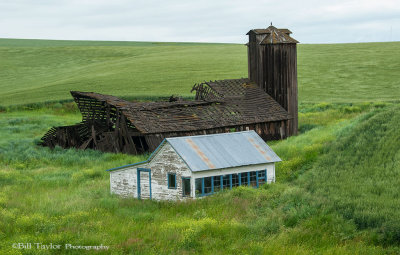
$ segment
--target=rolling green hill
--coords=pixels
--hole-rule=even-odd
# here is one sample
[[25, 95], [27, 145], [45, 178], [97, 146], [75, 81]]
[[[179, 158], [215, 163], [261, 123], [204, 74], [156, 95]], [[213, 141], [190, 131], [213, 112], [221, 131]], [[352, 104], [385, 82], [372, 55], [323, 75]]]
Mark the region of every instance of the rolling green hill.
[[[174, 94], [191, 97], [190, 90], [193, 84], [208, 80], [247, 77], [247, 54], [245, 45], [229, 44], [180, 43], [125, 42], [66, 41], [0, 39], [0, 105], [22, 104], [56, 100], [70, 99], [69, 90], [94, 91], [135, 99], [152, 98]], [[400, 99], [400, 62], [400, 43], [373, 43], [322, 45], [298, 45], [299, 102], [343, 102], [390, 101]]]
[[[271, 142], [271, 146], [283, 160], [277, 167], [277, 183], [264, 186], [258, 189], [241, 187], [199, 200], [182, 203], [161, 202], [124, 199], [109, 194], [109, 175], [104, 169], [144, 160], [145, 156], [134, 156], [104, 153], [91, 150], [84, 151], [42, 148], [35, 145], [35, 141], [52, 125], [62, 125], [79, 121], [79, 115], [65, 106], [55, 109], [40, 109], [28, 111], [13, 111], [0, 114], [0, 254], [18, 254], [11, 244], [21, 242], [38, 242], [46, 244], [107, 245], [114, 254], [301, 254], [398, 254], [400, 250], [400, 216], [398, 190], [400, 183], [400, 132], [398, 128], [400, 121], [400, 105], [376, 103], [355, 105], [315, 104], [301, 107], [300, 120], [302, 134], [283, 141]], [[81, 251], [67, 251], [62, 249], [63, 253], [80, 255]], [[58, 250], [49, 253], [60, 254]], [[32, 254], [39, 253], [33, 248]]]
[[[109, 193], [109, 176], [105, 169], [145, 160], [146, 155], [135, 156], [57, 148], [53, 150], [36, 145], [41, 136], [52, 126], [69, 125], [80, 121], [81, 117], [74, 103], [59, 103], [43, 104], [42, 102], [70, 99], [69, 90], [96, 91], [130, 98], [142, 99], [179, 94], [187, 96], [192, 85], [203, 80], [231, 78], [246, 76], [246, 46], [227, 44], [61, 41], [0, 39], [0, 105], [7, 106], [18, 104], [39, 103], [34, 107], [0, 107], [0, 250], [0, 254], [59, 254], [60, 250], [19, 250], [12, 247], [12, 243], [28, 243], [90, 245], [108, 245], [113, 254], [376, 254], [400, 254], [400, 202], [398, 192], [400, 184], [400, 72], [400, 43], [381, 43], [318, 45], [299, 45], [298, 62], [300, 100], [299, 113], [299, 135], [284, 140], [267, 142], [283, 160], [276, 165], [277, 182], [257, 189], [241, 187], [195, 201], [171, 203], [120, 198]], [[81, 250], [75, 251], [60, 249], [65, 254], [82, 254]]]

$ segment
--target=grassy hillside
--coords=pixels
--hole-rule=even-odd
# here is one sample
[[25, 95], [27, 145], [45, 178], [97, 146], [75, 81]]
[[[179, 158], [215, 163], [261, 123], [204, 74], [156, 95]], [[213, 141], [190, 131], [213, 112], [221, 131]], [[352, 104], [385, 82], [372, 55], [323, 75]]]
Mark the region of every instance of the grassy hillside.
[[[400, 206], [398, 192], [400, 177], [400, 105], [398, 101], [400, 97], [400, 43], [379, 43], [324, 45], [299, 45], [298, 61], [300, 102], [299, 113], [299, 135], [282, 141], [268, 142], [283, 160], [277, 166], [277, 183], [256, 189], [242, 187], [199, 200], [181, 203], [146, 201], [120, 198], [109, 194], [109, 176], [105, 169], [145, 160], [146, 155], [136, 156], [57, 148], [53, 150], [35, 145], [41, 136], [52, 126], [67, 125], [79, 122], [81, 117], [74, 103], [59, 103], [43, 104], [43, 102], [70, 99], [69, 90], [95, 91], [131, 98], [143, 99], [178, 94], [188, 96], [192, 85], [203, 80], [231, 78], [247, 76], [246, 49], [243, 45], [224, 44], [61, 41], [0, 39], [0, 106], [36, 103], [35, 107], [0, 107], [0, 254], [58, 254], [59, 251], [18, 250], [11, 247], [13, 243], [40, 242], [45, 244], [108, 245], [114, 254], [400, 254]], [[82, 254], [80, 250], [68, 254]]]
[[52, 47], [48, 42], [39, 43], [33, 40], [34, 47], [28, 47], [30, 40], [18, 47], [0, 47], [0, 101], [0, 105], [40, 102], [50, 100], [71, 99], [69, 90], [93, 91], [121, 96], [129, 96], [134, 98], [168, 96], [172, 94], [179, 94], [190, 97], [190, 90], [194, 83], [203, 81], [207, 79], [220, 79], [246, 76], [244, 53], [244, 46], [222, 44], [138, 43], [106, 43], [95, 46], [88, 46], [89, 42], [64, 44], [60, 41], [60, 46], [56, 43]]
[[[151, 98], [176, 94], [191, 97], [190, 90], [193, 84], [207, 80], [247, 77], [247, 54], [245, 45], [225, 44], [176, 43], [116, 42], [32, 40], [0, 39], [0, 105], [7, 105], [31, 103], [53, 100], [71, 99], [69, 90], [94, 91], [132, 98]], [[400, 99], [400, 61], [400, 43], [364, 43], [362, 44], [308, 45], [299, 44], [298, 49], [299, 95], [301, 102], [344, 102], [387, 101]]]
[[79, 114], [67, 107], [29, 111], [13, 111], [0, 114], [0, 254], [19, 252], [11, 248], [11, 244], [17, 242], [68, 243], [84, 245], [109, 245], [115, 254], [131, 253], [142, 254], [194, 254], [199, 252], [207, 254], [305, 254], [316, 253], [339, 254], [369, 254], [398, 253], [400, 241], [398, 223], [400, 219], [397, 189], [400, 183], [400, 132], [398, 128], [400, 121], [400, 106], [383, 104], [324, 104], [301, 105], [300, 112], [300, 125], [301, 135], [283, 141], [271, 142], [271, 146], [284, 161], [277, 166], [277, 183], [257, 189], [242, 187], [207, 198], [187, 203], [140, 201], [133, 199], [122, 199], [109, 194], [109, 175], [104, 169], [142, 160], [146, 157], [103, 153], [97, 151], [55, 150], [35, 146], [35, 142], [47, 130], [48, 126], [72, 123], [79, 120]]

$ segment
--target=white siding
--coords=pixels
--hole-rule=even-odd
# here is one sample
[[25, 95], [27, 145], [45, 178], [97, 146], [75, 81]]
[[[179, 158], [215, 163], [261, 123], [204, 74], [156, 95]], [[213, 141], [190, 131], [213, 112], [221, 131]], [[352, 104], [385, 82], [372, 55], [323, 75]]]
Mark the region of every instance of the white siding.
[[140, 164], [142, 165], [138, 165], [121, 169], [122, 170], [115, 170], [111, 172], [110, 173], [110, 190], [112, 194], [116, 194], [120, 195], [124, 197], [137, 197], [137, 169], [138, 167], [147, 168], [147, 164]]
[[[137, 168], [151, 168], [151, 179], [152, 199], [161, 200], [176, 200], [183, 199], [182, 192], [182, 177], [191, 177], [191, 172], [183, 161], [171, 146], [167, 143], [165, 143], [155, 156], [148, 163], [125, 168], [120, 170], [115, 170], [110, 172], [110, 187], [111, 193], [118, 194], [125, 197], [137, 197]], [[141, 198], [148, 198], [149, 190], [149, 185], [148, 174], [144, 172], [141, 172]], [[177, 189], [168, 189], [167, 177], [168, 173], [176, 173], [176, 179]], [[192, 179], [190, 184], [194, 187]]]

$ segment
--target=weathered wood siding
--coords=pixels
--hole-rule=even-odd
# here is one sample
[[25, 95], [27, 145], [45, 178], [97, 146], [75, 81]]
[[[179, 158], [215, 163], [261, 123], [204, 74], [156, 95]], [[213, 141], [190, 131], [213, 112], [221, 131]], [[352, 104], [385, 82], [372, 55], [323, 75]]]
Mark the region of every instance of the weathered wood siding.
[[266, 34], [256, 34], [253, 32], [249, 32], [248, 57], [248, 75], [251, 81], [256, 83], [266, 92], [278, 102], [291, 116], [291, 120], [288, 121], [288, 132], [287, 136], [295, 135], [298, 131], [298, 95], [297, 72], [297, 49], [295, 43], [265, 44], [260, 46], [260, 42], [265, 38]]
[[138, 165], [136, 166], [110, 172], [110, 192], [113, 194], [117, 194], [123, 197], [136, 197], [137, 199], [137, 167], [146, 167], [146, 165]]
[[262, 139], [266, 141], [270, 140], [274, 140], [283, 139], [289, 136], [289, 132], [288, 119], [283, 121], [267, 122], [236, 126], [210, 129], [197, 131], [177, 132], [170, 132], [155, 134], [151, 134], [145, 135], [145, 139], [147, 144], [150, 151], [154, 151], [158, 146], [165, 138], [186, 136], [201, 135], [223, 133], [229, 132], [234, 129], [236, 131], [245, 131], [252, 130], [256, 131], [258, 135], [260, 135]]
[[[120, 195], [126, 197], [133, 197], [137, 198], [137, 168], [151, 168], [151, 179], [152, 199], [159, 200], [181, 200], [186, 198], [182, 196], [182, 177], [191, 177], [191, 172], [183, 161], [171, 146], [169, 143], [165, 143], [154, 158], [148, 163], [110, 172], [110, 189], [111, 193]], [[148, 174], [142, 171], [141, 176], [141, 198], [145, 199], [149, 197]], [[177, 186], [176, 189], [168, 189], [167, 177], [168, 173], [176, 173], [176, 182]], [[195, 185], [191, 179], [191, 186]]]
[[260, 53], [263, 57], [259, 64], [262, 65], [262, 70], [260, 73], [260, 81], [259, 85], [285, 109], [286, 109], [291, 116], [291, 120], [288, 122], [290, 135], [297, 134], [298, 130], [298, 106], [297, 71], [297, 61], [296, 44], [266, 44], [261, 47]]

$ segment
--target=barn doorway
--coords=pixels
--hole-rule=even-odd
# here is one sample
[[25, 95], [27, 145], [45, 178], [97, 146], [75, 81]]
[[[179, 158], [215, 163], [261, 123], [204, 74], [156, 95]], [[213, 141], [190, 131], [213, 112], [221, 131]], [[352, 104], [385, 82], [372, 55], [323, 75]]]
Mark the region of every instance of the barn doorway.
[[138, 199], [151, 199], [152, 197], [151, 184], [151, 169], [145, 168], [138, 168], [137, 171], [137, 195]]

